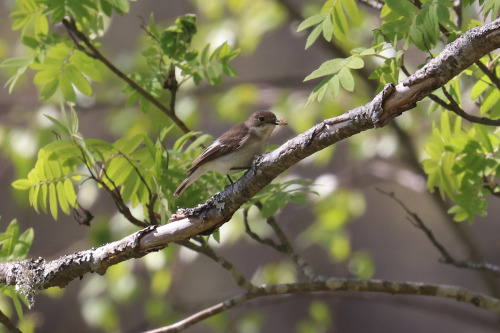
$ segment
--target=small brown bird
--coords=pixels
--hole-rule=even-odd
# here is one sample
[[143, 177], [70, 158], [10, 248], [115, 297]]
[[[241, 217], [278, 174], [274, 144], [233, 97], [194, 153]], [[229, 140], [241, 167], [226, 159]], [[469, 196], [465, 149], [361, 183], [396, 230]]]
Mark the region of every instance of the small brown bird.
[[282, 120], [277, 120], [276, 116], [271, 112], [265, 111], [259, 111], [254, 113], [244, 122], [232, 128], [223, 134], [217, 139], [199, 156], [194, 160], [192, 166], [185, 172], [190, 174], [179, 186], [174, 193], [175, 196], [180, 196], [187, 187], [208, 171], [214, 171], [228, 175], [250, 168], [253, 160], [255, 156], [264, 153], [268, 144], [269, 138], [276, 125], [286, 125], [286, 121]]

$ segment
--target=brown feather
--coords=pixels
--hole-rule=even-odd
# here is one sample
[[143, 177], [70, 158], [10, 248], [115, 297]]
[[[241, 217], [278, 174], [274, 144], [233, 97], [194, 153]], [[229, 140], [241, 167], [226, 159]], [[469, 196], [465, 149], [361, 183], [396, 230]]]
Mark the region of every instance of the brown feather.
[[193, 165], [185, 172], [190, 174], [196, 170], [201, 164], [211, 161], [217, 158], [226, 154], [234, 149], [235, 146], [237, 150], [241, 145], [245, 143], [247, 138], [241, 139], [233, 134], [240, 131], [248, 131], [247, 125], [244, 122], [232, 128], [223, 134], [215, 141], [193, 161]]

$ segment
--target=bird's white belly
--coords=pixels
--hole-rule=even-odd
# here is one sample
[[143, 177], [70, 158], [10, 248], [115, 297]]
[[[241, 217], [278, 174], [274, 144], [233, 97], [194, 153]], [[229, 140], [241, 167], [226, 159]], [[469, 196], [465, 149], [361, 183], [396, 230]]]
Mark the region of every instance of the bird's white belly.
[[239, 172], [243, 170], [252, 166], [252, 162], [255, 156], [261, 154], [265, 151], [266, 145], [258, 144], [254, 144], [249, 147], [244, 147], [247, 149], [240, 149], [233, 153], [226, 155], [220, 157], [212, 161], [206, 163], [201, 166], [205, 171], [215, 171], [224, 174], [231, 174]]

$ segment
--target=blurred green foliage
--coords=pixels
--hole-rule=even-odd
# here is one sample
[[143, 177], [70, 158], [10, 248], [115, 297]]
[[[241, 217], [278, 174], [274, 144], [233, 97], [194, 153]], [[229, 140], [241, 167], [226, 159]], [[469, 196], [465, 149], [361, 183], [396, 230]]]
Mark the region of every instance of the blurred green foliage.
[[331, 329], [332, 321], [332, 315], [328, 305], [323, 302], [319, 301], [314, 301], [310, 303], [309, 312], [309, 318], [306, 319], [300, 322], [297, 328], [297, 333], [314, 333], [327, 332]]
[[[11, 93], [26, 92], [32, 79], [46, 108], [38, 111], [29, 129], [0, 125], [0, 146], [2, 153], [12, 161], [16, 174], [15, 188], [28, 191], [28, 196], [14, 192], [20, 202], [28, 201], [38, 211], [50, 212], [54, 219], [61, 218], [59, 212], [70, 214], [79, 207], [79, 186], [94, 176], [110, 188], [117, 191], [138, 220], [149, 220], [148, 206], [156, 195], [154, 207], [161, 223], [165, 223], [178, 206], [191, 207], [207, 199], [228, 184], [225, 176], [211, 173], [203, 176], [178, 199], [171, 196], [191, 162], [213, 138], [200, 132], [183, 132], [140, 91], [118, 78], [80, 42], [76, 45], [72, 35], [61, 31], [63, 19], [71, 20], [94, 48], [106, 49], [97, 39], [107, 33], [108, 24], [117, 15], [129, 14], [131, 8], [128, 0], [73, 1], [49, 0], [17, 0], [11, 11], [12, 28], [20, 33], [19, 51], [14, 54], [4, 41], [0, 41], [0, 58], [12, 57], [0, 63], [1, 74]], [[408, 1], [386, 0], [377, 18], [371, 19], [368, 11], [354, 0], [325, 1], [305, 2], [300, 9], [308, 15], [298, 26], [297, 31], [308, 31], [304, 47], [310, 50], [320, 38], [340, 46], [346, 53], [340, 57], [325, 61], [304, 80], [322, 80], [309, 95], [288, 88], [274, 90], [270, 109], [289, 121], [289, 136], [301, 133], [323, 119], [340, 114], [371, 99], [374, 93], [359, 71], [367, 70], [379, 91], [386, 83], [399, 83], [404, 76], [404, 69], [420, 67], [468, 28], [482, 23], [470, 18], [457, 27], [453, 0]], [[282, 27], [291, 14], [281, 2], [270, 0], [192, 0], [198, 15], [186, 14], [166, 22], [158, 22], [152, 14], [144, 24], [139, 46], [130, 57], [127, 76], [154, 98], [168, 106], [175, 96], [175, 112], [193, 130], [206, 120], [228, 127], [245, 119], [248, 113], [261, 106], [266, 87], [251, 83], [235, 83], [204, 99], [196, 91], [208, 84], [217, 86], [238, 74], [231, 63], [241, 53], [248, 57], [256, 51], [267, 33]], [[450, 211], [458, 221], [487, 215], [487, 195], [498, 194], [497, 176], [499, 139], [497, 129], [465, 123], [434, 103], [422, 104], [429, 112], [416, 113], [405, 118], [407, 129], [419, 135], [414, 141], [426, 142], [423, 165], [428, 177], [428, 187], [455, 202]], [[316, 183], [299, 178], [291, 172], [264, 189], [244, 207], [257, 233], [266, 238], [274, 235], [265, 220], [298, 203], [312, 216], [307, 226], [295, 240], [300, 250], [318, 245], [333, 263], [344, 263], [354, 277], [370, 279], [377, 269], [369, 251], [352, 247], [348, 225], [365, 213], [366, 205], [363, 193], [337, 181], [328, 182], [320, 176]], [[109, 332], [123, 329], [120, 313], [134, 302], [145, 298], [143, 312], [139, 316], [155, 326], [165, 325], [181, 318], [182, 312], [168, 296], [176, 284], [175, 269], [185, 264], [175, 249], [168, 248], [144, 258], [114, 266], [103, 276], [89, 276], [80, 292], [81, 312], [88, 325]], [[461, 107], [475, 107], [462, 101], [470, 96], [483, 116], [500, 119], [500, 90], [479, 67], [474, 65], [445, 87]], [[354, 137], [348, 144], [349, 153], [364, 161], [374, 157], [390, 158], [398, 152], [399, 143], [392, 132], [383, 130]], [[120, 214], [96, 216], [89, 233], [89, 240], [94, 247], [118, 239], [136, 230]], [[110, 104], [108, 117], [102, 126], [115, 138], [88, 138], [81, 133], [77, 115], [86, 101]], [[252, 282], [265, 284], [293, 282], [301, 278], [298, 268], [288, 259], [282, 258], [261, 264], [254, 274]], [[259, 309], [247, 313], [234, 322], [224, 313], [210, 319], [207, 324], [213, 331], [259, 332], [268, 318]], [[33, 237], [31, 228], [20, 235], [14, 220], [0, 236], [4, 260], [25, 258]], [[329, 307], [324, 302], [315, 301], [310, 304], [309, 315], [298, 324], [297, 332], [327, 332], [334, 324]], [[23, 315], [22, 303], [26, 301], [10, 287], [2, 287], [2, 294], [12, 299], [13, 306], [1, 299], [2, 310], [11, 318], [15, 308], [22, 329], [34, 331], [35, 321]], [[332, 160], [336, 149], [330, 147], [307, 159], [301, 166], [305, 169], [325, 170], [327, 178], [333, 171]], [[462, 1], [462, 8], [470, 16], [477, 3], [483, 6], [478, 19], [495, 18], [500, 6], [497, 0]], [[222, 247], [234, 245], [244, 234], [243, 225], [232, 223], [221, 235]], [[486, 56], [481, 60], [494, 73], [498, 72], [499, 56]], [[423, 57], [410, 64], [405, 62], [405, 53], [422, 51]], [[418, 126], [418, 122], [434, 121], [429, 138]], [[213, 110], [212, 117], [200, 117], [201, 107]], [[173, 76], [178, 85], [178, 95], [172, 94]], [[251, 206], [258, 201], [262, 204], [262, 211]]]

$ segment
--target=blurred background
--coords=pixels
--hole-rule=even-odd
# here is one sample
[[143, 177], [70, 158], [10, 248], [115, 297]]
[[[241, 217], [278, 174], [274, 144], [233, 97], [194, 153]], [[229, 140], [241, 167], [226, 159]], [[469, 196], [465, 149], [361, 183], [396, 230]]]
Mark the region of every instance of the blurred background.
[[[498, 281], [483, 273], [461, 269], [439, 263], [439, 254], [422, 233], [410, 224], [403, 209], [392, 199], [378, 191], [392, 192], [423, 220], [444, 246], [457, 258], [498, 261], [499, 226], [495, 224], [500, 209], [491, 201], [488, 218], [477, 218], [474, 224], [453, 222], [439, 196], [428, 192], [420, 164], [434, 115], [417, 108], [398, 117], [393, 125], [360, 134], [314, 155], [291, 168], [281, 179], [313, 179], [314, 185], [305, 205], [290, 203], [275, 217], [298, 252], [319, 274], [338, 277], [354, 277], [455, 285], [500, 297]], [[125, 73], [147, 70], [140, 50], [145, 48], [147, 36], [141, 27], [153, 12], [158, 25], [168, 27], [180, 14], [197, 14], [198, 30], [194, 44], [218, 46], [225, 41], [242, 52], [231, 64], [239, 74], [234, 78], [223, 77], [222, 87], [185, 85], [178, 94], [177, 114], [193, 130], [200, 130], [216, 137], [258, 109], [269, 109], [290, 123], [274, 132], [270, 144], [279, 145], [324, 119], [343, 113], [372, 99], [379, 83], [367, 80], [370, 70], [358, 72], [355, 93], [341, 93], [340, 97], [306, 105], [309, 94], [318, 82], [303, 82], [305, 77], [327, 60], [346, 56], [345, 51], [357, 46], [370, 47], [373, 29], [377, 27], [379, 12], [358, 2], [362, 19], [352, 30], [352, 38], [341, 45], [319, 41], [305, 51], [307, 32], [297, 33], [297, 27], [304, 18], [319, 12], [323, 1], [221, 0], [165, 1], [142, 0], [130, 3], [130, 13], [123, 16], [115, 15], [106, 23], [107, 29], [98, 38], [103, 54]], [[72, 282], [63, 290], [55, 288], [38, 295], [33, 309], [25, 311], [25, 319], [40, 332], [134, 332], [166, 325], [241, 292], [226, 272], [211, 261], [172, 244], [165, 250], [114, 266], [104, 276], [88, 275]], [[190, 328], [186, 332], [399, 332], [494, 332], [498, 330], [498, 317], [487, 311], [454, 301], [425, 297], [340, 292], [306, 294], [256, 299]], [[42, 257], [48, 260], [118, 239], [137, 230], [118, 215], [110, 197], [90, 183], [80, 189], [79, 200], [96, 216], [90, 227], [79, 225], [72, 217], [61, 214], [57, 222], [47, 213], [38, 214], [29, 206], [26, 192], [15, 191], [10, 184], [25, 175], [34, 165], [38, 149], [56, 138], [44, 114], [58, 115], [58, 105], [41, 104], [30, 72], [10, 95], [7, 88], [0, 89], [0, 229], [4, 230], [12, 219], [18, 219], [21, 231], [31, 227], [35, 228], [35, 238], [29, 257]], [[158, 110], [142, 113], [136, 105], [125, 107], [124, 83], [106, 72], [105, 79], [94, 87], [98, 93], [91, 97], [80, 96], [76, 108], [80, 122], [80, 131], [86, 137], [113, 141], [122, 136], [142, 132], [154, 137], [171, 122]], [[304, 277], [286, 256], [254, 241], [245, 234], [242, 213], [238, 213], [220, 229], [221, 244], [212, 243], [217, 252], [227, 258], [248, 278], [257, 283], [305, 281]], [[22, 56], [25, 51], [19, 40], [19, 31], [12, 31], [8, 14], [15, 1], [3, 0], [0, 4], [0, 59]], [[248, 214], [254, 231], [263, 236], [271, 236], [272, 232], [255, 208]], [[407, 62], [411, 74], [426, 55], [415, 52]], [[3, 299], [0, 308], [10, 315], [14, 310], [8, 299]], [[167, 140], [170, 144], [182, 133], [176, 129]], [[0, 82], [6, 82], [10, 73], [0, 72]]]

